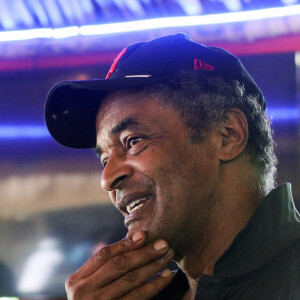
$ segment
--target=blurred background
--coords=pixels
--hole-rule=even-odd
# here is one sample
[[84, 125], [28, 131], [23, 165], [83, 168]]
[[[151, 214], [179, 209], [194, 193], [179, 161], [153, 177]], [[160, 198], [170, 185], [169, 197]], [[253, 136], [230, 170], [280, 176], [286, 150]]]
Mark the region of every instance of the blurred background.
[[262, 90], [268, 102], [268, 113], [272, 118], [279, 162], [277, 183], [292, 182], [296, 206], [300, 207], [300, 146], [299, 137], [300, 105], [300, 1], [286, 0], [271, 1], [240, 0], [94, 0], [0, 0], [0, 252], [0, 297], [19, 297], [23, 299], [65, 299], [64, 280], [87, 260], [97, 249], [120, 239], [126, 234], [121, 215], [112, 207], [105, 193], [101, 190], [99, 164], [92, 150], [74, 150], [63, 147], [53, 141], [45, 128], [43, 112], [46, 95], [53, 84], [61, 80], [78, 80], [94, 78], [104, 78], [113, 60], [124, 47], [131, 43], [148, 40], [164, 35], [179, 32], [186, 32], [197, 42], [222, 47], [239, 56]]

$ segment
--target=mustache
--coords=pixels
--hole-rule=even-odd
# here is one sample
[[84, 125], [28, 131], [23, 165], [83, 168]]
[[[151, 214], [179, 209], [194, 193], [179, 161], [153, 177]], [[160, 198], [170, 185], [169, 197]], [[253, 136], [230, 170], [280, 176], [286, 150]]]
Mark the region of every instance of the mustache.
[[129, 180], [118, 189], [116, 191], [116, 202], [124, 197], [124, 195], [138, 193], [145, 193], [150, 194], [155, 196], [156, 194], [154, 181], [148, 177], [144, 177], [144, 178], [138, 181]]

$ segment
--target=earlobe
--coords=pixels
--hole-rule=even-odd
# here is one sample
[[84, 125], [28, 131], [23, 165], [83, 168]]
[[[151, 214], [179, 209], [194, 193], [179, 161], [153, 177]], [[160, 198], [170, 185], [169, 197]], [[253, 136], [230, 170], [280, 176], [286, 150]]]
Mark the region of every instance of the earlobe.
[[242, 153], [246, 147], [248, 139], [248, 123], [245, 115], [240, 109], [236, 108], [231, 108], [233, 109], [228, 110], [225, 116], [224, 121], [220, 123], [220, 128], [219, 126], [221, 142], [219, 145], [219, 159], [222, 161], [230, 161], [234, 159]]

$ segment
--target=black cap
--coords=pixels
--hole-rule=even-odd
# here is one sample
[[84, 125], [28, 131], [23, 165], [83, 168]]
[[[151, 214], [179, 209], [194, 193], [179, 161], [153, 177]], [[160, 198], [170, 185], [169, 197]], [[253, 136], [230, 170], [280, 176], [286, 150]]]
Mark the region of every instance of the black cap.
[[55, 140], [65, 146], [73, 148], [94, 148], [96, 144], [96, 134], [95, 121], [99, 106], [106, 92], [135, 87], [142, 87], [170, 80], [181, 71], [199, 72], [211, 76], [221, 77], [227, 80], [233, 79], [244, 83], [246, 94], [254, 94], [258, 96], [258, 100], [263, 109], [267, 106], [261, 91], [237, 57], [220, 48], [204, 46], [193, 41], [186, 34], [178, 33], [178, 34], [161, 37], [148, 42], [136, 43], [125, 48], [117, 57], [111, 67], [105, 79], [59, 82], [51, 89], [48, 95], [45, 110], [46, 123], [49, 131]]

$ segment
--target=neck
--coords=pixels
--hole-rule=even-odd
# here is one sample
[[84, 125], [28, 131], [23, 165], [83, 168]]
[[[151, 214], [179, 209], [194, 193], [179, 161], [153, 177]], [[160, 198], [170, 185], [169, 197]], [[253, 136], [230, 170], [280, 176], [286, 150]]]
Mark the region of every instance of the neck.
[[[229, 171], [230, 185], [223, 184], [223, 188], [218, 186], [217, 200], [205, 225], [202, 229], [197, 232], [193, 235], [199, 237], [198, 241], [192, 240], [184, 247], [188, 250], [178, 258], [177, 263], [186, 275], [188, 279], [192, 293], [196, 292], [197, 283], [202, 274], [208, 275], [212, 276], [216, 262], [231, 244], [237, 234], [245, 227], [253, 213], [259, 204], [262, 198], [256, 186], [250, 184], [249, 176], [242, 177], [238, 176], [236, 181], [232, 180], [232, 173]], [[255, 179], [255, 171], [253, 175]]]

